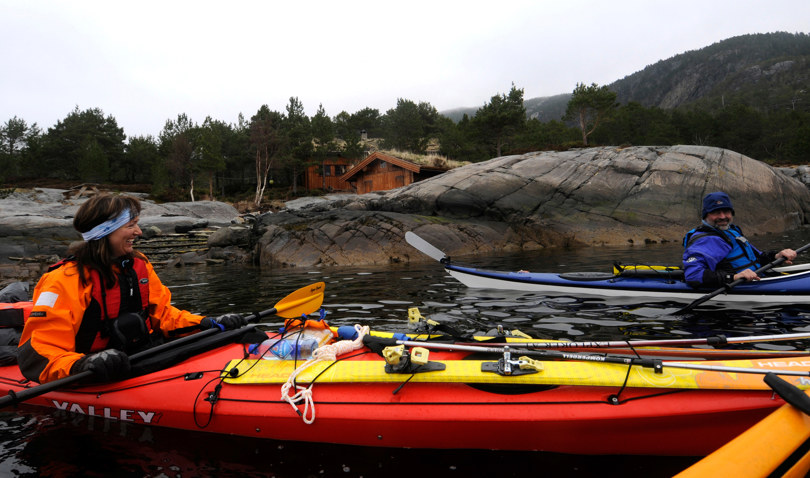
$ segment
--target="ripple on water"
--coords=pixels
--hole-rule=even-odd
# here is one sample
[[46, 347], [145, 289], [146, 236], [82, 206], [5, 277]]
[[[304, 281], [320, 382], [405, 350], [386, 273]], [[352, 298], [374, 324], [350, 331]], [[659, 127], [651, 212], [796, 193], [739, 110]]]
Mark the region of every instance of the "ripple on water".
[[[172, 288], [173, 305], [209, 315], [267, 309], [295, 290], [322, 279], [326, 284], [325, 307], [330, 325], [368, 325], [376, 329], [402, 332], [409, 331], [406, 304], [418, 307], [423, 316], [468, 332], [487, 331], [506, 324], [507, 330], [517, 328], [538, 338], [604, 340], [688, 338], [718, 335], [745, 336], [810, 331], [810, 311], [797, 308], [743, 310], [738, 312], [700, 310], [684, 316], [672, 316], [672, 304], [616, 304], [592, 298], [554, 297], [520, 292], [471, 290], [446, 277], [441, 265], [431, 263], [375, 268], [287, 269], [260, 270], [246, 266], [215, 266], [158, 269], [162, 281]], [[97, 420], [92, 429], [71, 419], [54, 422], [50, 413], [33, 420], [17, 413], [0, 413], [0, 476], [33, 476], [79, 469], [92, 476], [308, 476], [338, 476], [350, 469], [353, 476], [402, 476], [413, 473], [431, 476], [455, 475], [469, 477], [503, 475], [505, 462], [514, 476], [526, 476], [540, 469], [550, 476], [605, 476], [605, 470], [627, 469], [630, 464], [639, 476], [671, 476], [696, 460], [682, 457], [606, 457], [514, 452], [380, 449], [244, 439], [209, 434], [134, 427], [115, 429], [116, 422]], [[642, 263], [672, 263], [680, 260], [679, 247], [629, 247], [625, 248], [587, 248], [507, 256], [471, 258], [482, 266], [504, 270], [569, 271], [611, 270], [614, 261]], [[808, 341], [794, 341], [739, 345], [774, 350], [807, 349]], [[770, 244], [757, 238], [757, 245], [773, 250], [793, 244]], [[284, 319], [266, 318], [267, 327], [278, 329]]]

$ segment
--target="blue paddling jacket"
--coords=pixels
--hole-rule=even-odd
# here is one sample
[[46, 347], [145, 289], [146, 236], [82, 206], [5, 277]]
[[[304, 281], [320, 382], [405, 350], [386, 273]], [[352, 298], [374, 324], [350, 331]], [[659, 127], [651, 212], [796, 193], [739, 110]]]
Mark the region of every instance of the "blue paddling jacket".
[[683, 263], [686, 282], [693, 287], [717, 287], [732, 282], [734, 274], [746, 269], [756, 270], [763, 264], [773, 261], [776, 251], [761, 252], [756, 248], [744, 237], [740, 228], [732, 224], [724, 231], [705, 224], [688, 232], [684, 238], [684, 246]]

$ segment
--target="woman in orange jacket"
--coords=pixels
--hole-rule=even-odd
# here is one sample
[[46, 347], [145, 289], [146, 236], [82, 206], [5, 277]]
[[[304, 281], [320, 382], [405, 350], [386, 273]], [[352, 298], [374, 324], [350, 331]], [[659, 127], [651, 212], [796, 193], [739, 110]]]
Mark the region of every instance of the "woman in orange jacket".
[[79, 209], [73, 221], [74, 228], [81, 233], [83, 240], [73, 251], [73, 255], [53, 266], [42, 277], [34, 290], [33, 307], [20, 339], [19, 362], [22, 373], [26, 378], [43, 383], [88, 370], [92, 371], [96, 381], [107, 381], [126, 378], [130, 371], [128, 354], [159, 343], [168, 331], [188, 327], [234, 329], [246, 324], [239, 314], [226, 314], [217, 318], [205, 317], [172, 307], [170, 290], [163, 285], [146, 257], [133, 249], [134, 242], [142, 233], [138, 225], [141, 204], [136, 197], [100, 194], [86, 201]]

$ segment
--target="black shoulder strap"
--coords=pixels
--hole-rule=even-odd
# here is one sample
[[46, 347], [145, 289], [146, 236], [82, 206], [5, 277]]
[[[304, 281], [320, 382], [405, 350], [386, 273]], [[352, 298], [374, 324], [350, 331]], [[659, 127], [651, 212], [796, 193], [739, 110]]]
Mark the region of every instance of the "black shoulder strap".
[[713, 228], [707, 227], [709, 226], [702, 225], [689, 234], [688, 232], [684, 242], [686, 247], [690, 246], [693, 243], [699, 238], [711, 235], [719, 237], [723, 239], [728, 244], [733, 246], [732, 240], [728, 238], [727, 235], [721, 233]]
[[0, 309], [0, 328], [11, 327], [23, 327], [25, 319], [25, 313], [23, 309], [19, 308], [8, 308], [6, 309]]
[[76, 260], [76, 257], [73, 255], [71, 255], [67, 257], [48, 267], [47, 272], [50, 272], [57, 269], [61, 267], [67, 263]]
[[75, 348], [77, 352], [85, 353], [89, 353], [95, 340], [97, 333], [102, 330], [101, 307], [96, 300], [91, 300], [89, 305], [85, 313], [76, 335], [76, 339]]

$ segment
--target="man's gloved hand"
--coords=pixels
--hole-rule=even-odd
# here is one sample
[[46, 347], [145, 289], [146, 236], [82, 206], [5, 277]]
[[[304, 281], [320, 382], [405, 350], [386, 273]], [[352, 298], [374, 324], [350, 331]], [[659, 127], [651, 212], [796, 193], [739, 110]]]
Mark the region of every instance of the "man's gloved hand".
[[205, 317], [200, 322], [200, 328], [204, 330], [216, 327], [220, 328], [222, 330], [231, 330], [239, 328], [247, 324], [247, 321], [241, 315], [233, 313], [225, 314], [218, 317]]
[[73, 364], [71, 368], [71, 375], [90, 370], [97, 381], [107, 382], [126, 378], [130, 371], [130, 363], [129, 358], [124, 352], [114, 349], [108, 349], [94, 354], [86, 355]]

